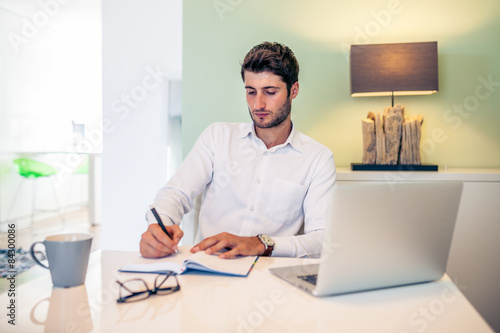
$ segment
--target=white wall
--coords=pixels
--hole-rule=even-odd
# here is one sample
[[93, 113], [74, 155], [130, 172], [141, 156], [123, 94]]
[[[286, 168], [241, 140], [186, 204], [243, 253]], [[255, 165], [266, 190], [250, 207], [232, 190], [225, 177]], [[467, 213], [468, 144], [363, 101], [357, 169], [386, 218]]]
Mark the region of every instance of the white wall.
[[127, 250], [138, 250], [140, 236], [147, 228], [144, 216], [157, 191], [166, 182], [166, 169], [168, 106], [168, 76], [174, 73], [177, 77], [182, 70], [182, 0], [102, 0], [103, 48], [103, 126], [104, 133], [102, 163], [102, 249]]
[[[71, 152], [75, 150], [73, 139], [73, 122], [85, 124], [87, 134], [99, 128], [101, 120], [101, 43], [100, 0], [47, 1], [29, 0], [18, 1], [10, 0], [0, 0], [0, 90], [0, 152]], [[101, 151], [100, 140], [83, 151], [97, 153]]]

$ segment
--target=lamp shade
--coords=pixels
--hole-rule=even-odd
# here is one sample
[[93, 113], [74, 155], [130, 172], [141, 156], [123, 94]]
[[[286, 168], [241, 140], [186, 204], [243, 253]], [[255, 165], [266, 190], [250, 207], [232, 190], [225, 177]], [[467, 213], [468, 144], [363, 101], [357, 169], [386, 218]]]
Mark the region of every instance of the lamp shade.
[[366, 96], [414, 95], [421, 95], [432, 94], [438, 91], [438, 69], [437, 42], [421, 42], [415, 43], [372, 44], [351, 45], [350, 55], [351, 97]]

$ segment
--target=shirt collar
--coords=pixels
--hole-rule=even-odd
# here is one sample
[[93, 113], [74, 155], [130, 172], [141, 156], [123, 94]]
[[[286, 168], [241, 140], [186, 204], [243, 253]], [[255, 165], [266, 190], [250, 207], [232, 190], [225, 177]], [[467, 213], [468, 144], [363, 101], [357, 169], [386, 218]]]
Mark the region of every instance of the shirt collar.
[[[290, 134], [285, 142], [281, 145], [271, 148], [272, 150], [276, 150], [285, 147], [289, 145], [294, 149], [300, 152], [304, 153], [304, 148], [298, 131], [296, 131], [295, 127], [292, 121], [292, 129]], [[259, 139], [255, 131], [255, 127], [253, 122], [249, 123], [245, 123], [242, 129], [240, 138], [241, 137], [242, 139], [252, 135], [254, 138]]]

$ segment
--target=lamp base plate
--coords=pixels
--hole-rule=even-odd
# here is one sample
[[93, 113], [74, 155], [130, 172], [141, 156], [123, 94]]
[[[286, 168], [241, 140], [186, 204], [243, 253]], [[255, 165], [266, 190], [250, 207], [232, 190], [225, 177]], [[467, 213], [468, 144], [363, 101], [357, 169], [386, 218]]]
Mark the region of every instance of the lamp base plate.
[[351, 171], [391, 171], [406, 172], [427, 171], [431, 171], [438, 172], [438, 165], [426, 164], [417, 165], [407, 164], [384, 165], [376, 164], [351, 163]]

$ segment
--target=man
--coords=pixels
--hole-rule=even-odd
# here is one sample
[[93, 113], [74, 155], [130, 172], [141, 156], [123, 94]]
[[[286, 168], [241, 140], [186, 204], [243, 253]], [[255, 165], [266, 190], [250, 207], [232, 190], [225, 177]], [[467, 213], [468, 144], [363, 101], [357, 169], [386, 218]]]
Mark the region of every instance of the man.
[[[166, 235], [148, 211], [149, 228], [141, 237], [140, 250], [143, 257], [163, 257], [174, 253], [183, 234], [179, 226], [183, 215], [193, 208], [195, 198], [202, 192], [202, 200], [199, 219], [198, 242], [190, 252], [204, 251], [210, 254], [223, 249], [230, 249], [220, 254], [220, 258], [231, 258], [237, 255], [310, 256], [319, 256], [321, 251], [329, 199], [336, 182], [336, 174], [333, 156], [329, 149], [294, 129], [290, 114], [292, 100], [297, 96], [299, 89], [298, 77], [299, 65], [292, 51], [282, 44], [265, 42], [254, 47], [246, 56], [241, 68], [241, 74], [246, 90], [246, 98], [252, 123], [214, 123], [203, 132], [175, 175], [157, 194], [154, 204], [172, 239]], [[304, 234], [297, 235], [303, 225]]]

